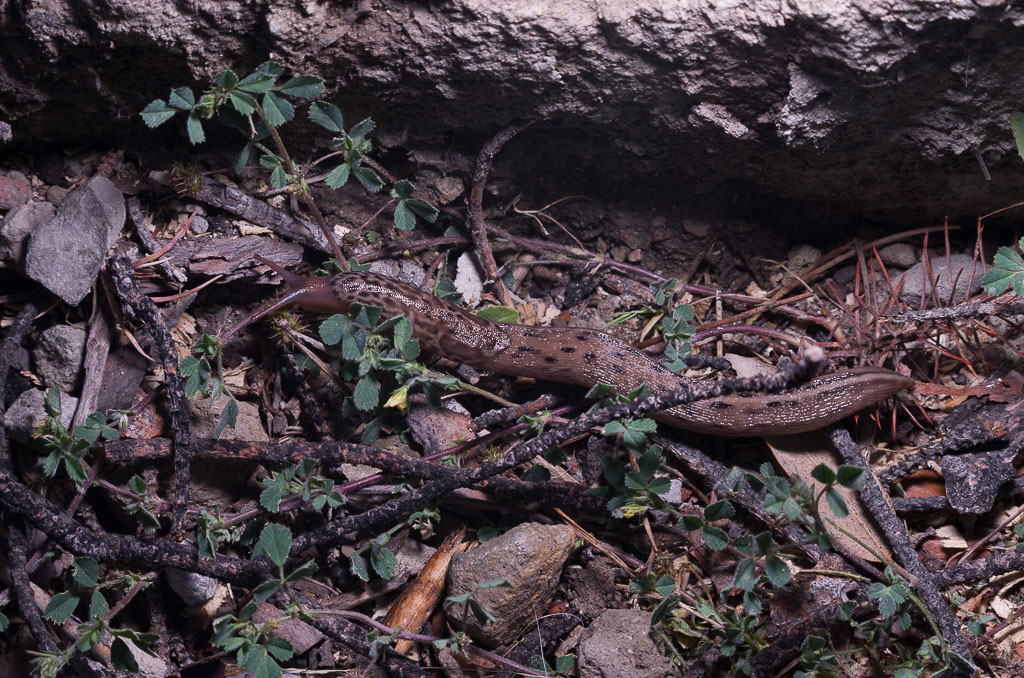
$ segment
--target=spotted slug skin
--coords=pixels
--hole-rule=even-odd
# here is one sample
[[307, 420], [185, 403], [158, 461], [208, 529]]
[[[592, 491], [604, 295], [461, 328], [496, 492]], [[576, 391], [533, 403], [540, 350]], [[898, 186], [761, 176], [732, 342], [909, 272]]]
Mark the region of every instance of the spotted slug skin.
[[[653, 393], [681, 386], [699, 386], [700, 381], [676, 375], [634, 347], [606, 333], [582, 328], [538, 327], [487, 321], [439, 298], [401, 282], [370, 272], [347, 272], [328, 278], [301, 278], [288, 273], [285, 277], [291, 289], [283, 300], [319, 312], [346, 312], [352, 303], [379, 306], [389, 315], [404, 314], [411, 322], [422, 348], [451, 360], [498, 373], [589, 386], [599, 383], [611, 385], [616, 393], [626, 394], [646, 382]], [[681, 429], [721, 436], [760, 436], [799, 433], [824, 427], [913, 385], [913, 380], [881, 367], [862, 367], [819, 377], [794, 390], [771, 394], [735, 394], [676, 407], [657, 413], [654, 418]]]

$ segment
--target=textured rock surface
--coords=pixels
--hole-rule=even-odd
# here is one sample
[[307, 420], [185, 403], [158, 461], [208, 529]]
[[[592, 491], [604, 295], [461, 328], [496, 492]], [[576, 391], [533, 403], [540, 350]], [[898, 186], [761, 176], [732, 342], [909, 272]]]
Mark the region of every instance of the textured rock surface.
[[[226, 65], [246, 72], [270, 52], [288, 66], [323, 75], [333, 93], [343, 92], [346, 116], [372, 115], [392, 145], [413, 149], [437, 171], [475, 153], [482, 140], [512, 120], [537, 119], [537, 123], [502, 152], [499, 166], [506, 175], [554, 194], [643, 191], [681, 203], [719, 195], [731, 208], [756, 207], [758, 197], [777, 197], [833, 220], [857, 215], [891, 219], [912, 217], [915, 223], [957, 214], [972, 216], [1017, 200], [1021, 171], [1008, 127], [1009, 113], [1019, 107], [1023, 73], [1008, 66], [1021, 58], [1024, 8], [1004, 0], [787, 1], [717, 2], [710, 0], [569, 0], [565, 2], [454, 0], [434, 3], [370, 0], [347, 4], [217, 2], [198, 10], [184, 1], [47, 0], [0, 8], [5, 39], [0, 44], [0, 118], [12, 125], [14, 144], [73, 143], [100, 138], [118, 141], [143, 130], [136, 111], [173, 87], [208, 77]], [[150, 149], [180, 137], [180, 130], [139, 136]]]
[[57, 325], [49, 328], [41, 334], [39, 341], [33, 349], [32, 354], [36, 369], [47, 387], [56, 386], [63, 392], [70, 392], [76, 389], [84, 357], [84, 351], [87, 335], [85, 330], [67, 325]]
[[651, 613], [643, 610], [610, 609], [601, 614], [586, 630], [580, 640], [577, 657], [578, 670], [580, 678], [656, 678], [680, 675], [679, 671], [649, 637]]
[[123, 196], [110, 180], [98, 174], [68, 195], [54, 214], [37, 225], [31, 234], [26, 255], [25, 269], [27, 274], [69, 304], [74, 305], [81, 301], [90, 290], [109, 249], [117, 239], [125, 222], [125, 208]]
[[[44, 404], [45, 400], [45, 393], [38, 389], [29, 389], [22, 393], [5, 412], [4, 421], [6, 432], [12, 439], [25, 442], [32, 436], [35, 426], [42, 422], [46, 415]], [[60, 420], [66, 426], [70, 426], [74, 414], [78, 404], [78, 399], [61, 393], [61, 413]]]
[[27, 203], [26, 205], [10, 210], [0, 223], [0, 259], [15, 263], [20, 265], [27, 249], [27, 241], [33, 228], [39, 223], [53, 214], [55, 209], [53, 204], [47, 202]]
[[[475, 599], [498, 620], [481, 628], [470, 611], [465, 629], [471, 636], [490, 646], [507, 643], [517, 638], [525, 627], [544, 615], [560, 578], [562, 567], [569, 554], [573, 541], [573, 531], [565, 525], [550, 526], [533, 523], [525, 523], [467, 553], [458, 553], [453, 556], [449, 570], [449, 596], [457, 596], [473, 591]], [[462, 628], [463, 606], [448, 607], [447, 616], [450, 623]], [[476, 589], [483, 582], [506, 579], [513, 587]]]

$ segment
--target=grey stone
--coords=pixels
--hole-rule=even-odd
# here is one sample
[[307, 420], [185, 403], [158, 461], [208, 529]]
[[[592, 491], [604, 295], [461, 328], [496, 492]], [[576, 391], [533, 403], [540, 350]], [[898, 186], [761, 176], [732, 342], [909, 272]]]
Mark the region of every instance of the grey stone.
[[[467, 553], [458, 553], [453, 556], [449, 570], [449, 596], [457, 596], [471, 592], [476, 600], [498, 620], [481, 627], [470, 610], [466, 616], [462, 605], [450, 606], [445, 614], [450, 622], [484, 644], [492, 647], [514, 641], [524, 629], [545, 614], [559, 580], [562, 567], [570, 552], [574, 539], [573, 529], [563, 525], [542, 525], [534, 523], [525, 523]], [[506, 579], [513, 587], [476, 588], [483, 582]]]
[[651, 613], [643, 610], [610, 609], [601, 614], [587, 629], [581, 637], [577, 653], [577, 665], [580, 678], [666, 678], [679, 675], [679, 671], [652, 640], [649, 634], [650, 629]]
[[[188, 413], [194, 436], [200, 438], [216, 438], [216, 432], [223, 409], [229, 401], [227, 397], [221, 397], [215, 404], [209, 399], [196, 399], [188, 401]], [[239, 409], [235, 427], [226, 427], [219, 438], [226, 440], [239, 440], [257, 442], [269, 442], [269, 437], [264, 428], [258, 408], [250, 402], [238, 401]]]
[[29, 242], [25, 265], [27, 274], [69, 304], [74, 305], [80, 302], [90, 290], [109, 249], [119, 236], [125, 221], [125, 206], [122, 194], [108, 178], [97, 175], [68, 195], [54, 214], [34, 228]]
[[47, 387], [56, 386], [63, 392], [72, 392], [77, 387], [84, 358], [84, 348], [88, 333], [84, 330], [68, 325], [56, 325], [44, 331], [32, 353], [36, 371], [41, 377]]
[[892, 266], [904, 269], [909, 268], [921, 260], [920, 250], [909, 243], [895, 243], [882, 248], [878, 251], [881, 261], [887, 266]]
[[[298, 619], [292, 619], [276, 625], [270, 636], [283, 638], [290, 643], [296, 655], [301, 655], [324, 639], [324, 635], [312, 626]], [[261, 624], [273, 620], [278, 619], [283, 616], [282, 610], [266, 602], [261, 602], [253, 616], [254, 621]]]
[[[38, 389], [29, 389], [21, 394], [12, 404], [5, 414], [4, 423], [8, 436], [20, 442], [26, 442], [31, 438], [35, 428], [46, 417], [45, 406], [45, 395], [43, 391]], [[70, 426], [78, 403], [78, 399], [62, 393], [60, 398], [61, 404], [61, 413], [60, 420], [66, 426]]]
[[45, 198], [54, 205], [60, 205], [69, 193], [69, 189], [62, 186], [54, 185], [46, 189]]
[[56, 208], [49, 202], [36, 202], [26, 204], [9, 211], [0, 224], [0, 259], [14, 263], [21, 264], [27, 248], [27, 241], [35, 226], [52, 215]]
[[165, 576], [170, 587], [186, 605], [195, 605], [205, 602], [214, 596], [219, 586], [218, 580], [202, 575], [174, 568], [168, 568], [165, 572]]
[[[925, 296], [925, 307], [931, 307], [929, 299], [933, 293], [938, 297], [938, 305], [961, 302], [981, 289], [981, 282], [984, 274], [980, 261], [976, 264], [972, 257], [961, 254], [952, 254], [948, 259], [944, 256], [937, 256], [931, 259], [927, 270], [920, 261], [911, 267], [894, 283], [898, 288], [900, 279], [904, 284], [898, 297], [915, 308], [919, 308], [923, 289]], [[956, 281], [956, 288], [951, 299], [952, 281]]]

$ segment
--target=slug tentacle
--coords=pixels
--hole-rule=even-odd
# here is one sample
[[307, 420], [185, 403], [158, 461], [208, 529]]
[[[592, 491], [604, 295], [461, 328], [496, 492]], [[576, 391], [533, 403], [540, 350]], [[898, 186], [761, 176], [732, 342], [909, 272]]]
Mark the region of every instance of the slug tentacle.
[[[699, 381], [676, 375], [634, 347], [606, 333], [590, 329], [537, 327], [488, 321], [410, 285], [370, 272], [347, 272], [326, 278], [303, 278], [282, 272], [277, 266], [265, 261], [288, 282], [290, 289], [270, 310], [292, 303], [319, 312], [346, 312], [352, 303], [377, 305], [390, 315], [404, 314], [412, 323], [415, 335], [426, 350], [474, 367], [512, 376], [523, 376], [587, 386], [605, 382], [622, 395], [646, 383], [655, 392], [682, 386], [696, 386]], [[880, 367], [863, 367], [818, 377], [799, 388], [772, 394], [736, 394], [678, 406], [656, 414], [655, 418], [682, 429], [723, 436], [777, 435], [805, 432], [826, 426], [913, 385], [913, 380]]]

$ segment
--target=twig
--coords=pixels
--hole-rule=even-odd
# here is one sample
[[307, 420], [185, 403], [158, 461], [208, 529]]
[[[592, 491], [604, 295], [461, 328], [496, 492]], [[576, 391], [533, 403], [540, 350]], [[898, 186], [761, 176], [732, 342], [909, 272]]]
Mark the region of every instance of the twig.
[[150, 327], [164, 371], [164, 376], [170, 405], [174, 434], [175, 489], [176, 493], [171, 533], [178, 536], [184, 532], [190, 493], [190, 449], [191, 435], [184, 389], [178, 369], [178, 358], [172, 338], [163, 316], [152, 300], [141, 294], [135, 281], [129, 260], [124, 254], [109, 260], [108, 267], [120, 299], [124, 315], [129, 319], [139, 318]]
[[863, 457], [859, 449], [845, 429], [837, 428], [831, 434], [831, 440], [843, 458], [845, 464], [863, 469], [865, 482], [860, 492], [860, 497], [885, 535], [902, 566], [918, 580], [911, 584], [918, 590], [924, 603], [946, 642], [953, 650], [964, 657], [969, 658], [967, 642], [956, 619], [950, 610], [931, 574], [923, 566], [901, 523], [886, 500], [881, 486]]
[[490, 248], [482, 218], [482, 201], [487, 178], [495, 155], [504, 145], [530, 123], [526, 125], [511, 125], [501, 130], [483, 146], [478, 156], [473, 176], [473, 183], [467, 209], [467, 224], [486, 277], [492, 283], [500, 303], [506, 306], [512, 306], [512, 300], [498, 272], [498, 268]]

